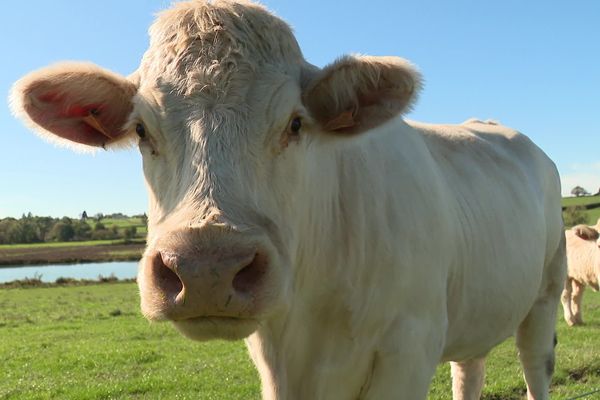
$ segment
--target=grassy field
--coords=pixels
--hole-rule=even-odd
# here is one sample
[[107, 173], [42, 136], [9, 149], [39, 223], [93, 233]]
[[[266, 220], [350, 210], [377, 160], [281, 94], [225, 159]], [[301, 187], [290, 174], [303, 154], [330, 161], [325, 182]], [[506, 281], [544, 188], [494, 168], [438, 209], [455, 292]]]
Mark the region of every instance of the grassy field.
[[[120, 230], [131, 227], [136, 227], [137, 235], [145, 236], [147, 231], [146, 226], [141, 217], [129, 217], [127, 218], [103, 218], [100, 222], [104, 225], [106, 229], [111, 229], [115, 226]], [[86, 221], [93, 229], [97, 222], [94, 218], [90, 218]]]
[[[91, 286], [0, 290], [0, 398], [5, 399], [220, 399], [260, 399], [258, 377], [241, 342], [221, 342], [197, 343], [184, 339], [168, 324], [149, 324], [139, 315], [137, 289], [132, 282]], [[566, 399], [600, 387], [600, 295], [588, 293], [585, 300], [584, 318], [588, 325], [578, 328], [568, 328], [562, 320], [558, 321], [557, 369], [552, 390], [552, 399]], [[488, 359], [487, 382], [483, 398], [487, 400], [501, 400], [521, 399], [525, 390], [513, 342], [509, 340], [494, 350]], [[430, 399], [451, 399], [448, 365], [441, 365], [431, 387]]]
[[579, 197], [566, 197], [562, 199], [562, 204], [564, 207], [581, 205], [585, 205], [597, 203], [600, 203], [600, 196], [583, 196]]
[[[83, 247], [103, 245], [121, 245], [126, 243], [125, 239], [116, 239], [114, 240], [97, 240], [83, 241], [61, 242], [30, 243], [28, 244], [6, 244], [0, 245], [0, 250], [25, 249], [30, 249], [51, 248], [56, 249], [66, 247]], [[144, 243], [144, 239], [133, 239], [126, 242], [133, 243]]]

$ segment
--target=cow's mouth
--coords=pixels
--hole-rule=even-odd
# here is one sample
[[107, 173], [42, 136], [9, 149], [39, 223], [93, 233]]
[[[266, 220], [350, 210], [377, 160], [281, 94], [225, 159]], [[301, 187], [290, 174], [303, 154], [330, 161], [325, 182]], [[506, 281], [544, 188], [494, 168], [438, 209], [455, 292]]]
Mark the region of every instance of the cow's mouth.
[[173, 323], [177, 330], [190, 339], [202, 341], [214, 339], [237, 340], [245, 338], [252, 334], [258, 328], [259, 324], [258, 320], [251, 318], [243, 318], [212, 316], [203, 316], [173, 321]]

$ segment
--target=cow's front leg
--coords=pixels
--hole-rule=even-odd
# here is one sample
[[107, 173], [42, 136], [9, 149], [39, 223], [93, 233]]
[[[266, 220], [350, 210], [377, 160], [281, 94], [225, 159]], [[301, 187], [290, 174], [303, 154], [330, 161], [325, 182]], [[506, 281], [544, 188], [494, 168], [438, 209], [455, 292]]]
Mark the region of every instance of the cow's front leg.
[[460, 362], [451, 362], [452, 388], [453, 396], [453, 400], [480, 400], [482, 389], [484, 384], [485, 372], [485, 358], [482, 357]]
[[573, 325], [583, 325], [582, 312], [582, 301], [585, 287], [582, 283], [572, 280], [572, 293], [571, 308], [573, 316]]
[[372, 374], [361, 399], [370, 400], [403, 399], [419, 400], [426, 399], [430, 383], [443, 352], [444, 338], [443, 333], [447, 331], [445, 323], [434, 323], [415, 318], [404, 318], [392, 328], [379, 348], [374, 355]]
[[572, 310], [572, 279], [567, 278], [565, 282], [564, 288], [561, 297], [561, 301], [563, 308], [563, 312], [564, 318], [568, 325], [571, 326], [575, 325], [575, 322]]

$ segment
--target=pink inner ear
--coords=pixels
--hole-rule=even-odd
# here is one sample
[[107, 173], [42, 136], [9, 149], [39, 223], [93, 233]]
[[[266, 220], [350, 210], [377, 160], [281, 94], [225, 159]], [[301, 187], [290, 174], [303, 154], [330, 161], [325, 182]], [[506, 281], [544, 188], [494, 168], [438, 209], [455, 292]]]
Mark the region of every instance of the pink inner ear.
[[44, 91], [37, 95], [34, 89], [30, 94], [30, 103], [25, 106], [32, 120], [48, 131], [58, 136], [71, 141], [88, 145], [100, 147], [124, 134], [122, 127], [130, 111], [131, 107], [123, 109], [121, 104], [116, 104], [112, 110], [110, 104], [96, 101], [84, 102], [74, 96], [70, 97], [68, 93], [62, 93], [55, 91]]

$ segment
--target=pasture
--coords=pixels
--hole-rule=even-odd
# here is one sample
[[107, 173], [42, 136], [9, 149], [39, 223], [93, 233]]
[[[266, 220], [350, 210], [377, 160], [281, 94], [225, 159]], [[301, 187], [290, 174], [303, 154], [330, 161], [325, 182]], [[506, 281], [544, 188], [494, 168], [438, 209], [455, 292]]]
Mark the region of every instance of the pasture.
[[[137, 288], [133, 282], [86, 286], [0, 290], [0, 399], [39, 399], [66, 398], [89, 399], [260, 399], [259, 381], [242, 342], [218, 342], [198, 343], [184, 339], [168, 324], [150, 324], [140, 316]], [[568, 328], [560, 316], [558, 322], [557, 366], [552, 388], [552, 399], [567, 399], [600, 387], [600, 295], [589, 292], [584, 300], [585, 327]], [[492, 400], [523, 399], [525, 388], [512, 339], [492, 351], [488, 359], [486, 384], [483, 399]], [[449, 367], [443, 364], [438, 370], [430, 391], [430, 399], [451, 399]]]
[[[147, 228], [145, 223], [141, 217], [114, 218], [110, 218], [102, 218], [100, 222], [108, 229], [112, 229], [115, 227], [120, 230], [132, 227], [136, 227], [137, 237], [145, 237], [147, 232]], [[86, 222], [93, 228], [97, 222], [94, 218], [88, 218]]]
[[600, 195], [596, 196], [592, 196], [570, 197], [564, 197], [562, 200], [562, 204], [564, 207], [573, 206], [585, 206], [591, 204], [600, 203]]

